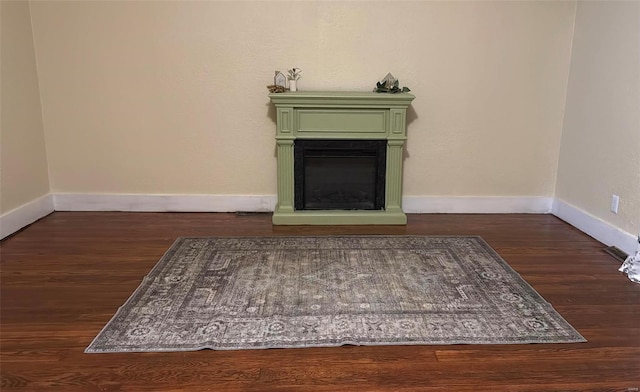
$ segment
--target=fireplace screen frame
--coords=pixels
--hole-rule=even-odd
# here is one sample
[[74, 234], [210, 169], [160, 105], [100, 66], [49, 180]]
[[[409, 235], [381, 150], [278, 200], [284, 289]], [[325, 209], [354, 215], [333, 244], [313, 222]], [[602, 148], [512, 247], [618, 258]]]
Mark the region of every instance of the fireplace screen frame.
[[[294, 210], [384, 210], [385, 206], [386, 174], [386, 160], [387, 140], [341, 139], [297, 139], [294, 144]], [[336, 200], [333, 204], [330, 200], [314, 201], [309, 200], [308, 178], [307, 180], [308, 169], [307, 165], [312, 158], [324, 158], [328, 160], [335, 159], [333, 163], [343, 158], [353, 159], [364, 158], [373, 163], [373, 179], [373, 194], [357, 201]]]

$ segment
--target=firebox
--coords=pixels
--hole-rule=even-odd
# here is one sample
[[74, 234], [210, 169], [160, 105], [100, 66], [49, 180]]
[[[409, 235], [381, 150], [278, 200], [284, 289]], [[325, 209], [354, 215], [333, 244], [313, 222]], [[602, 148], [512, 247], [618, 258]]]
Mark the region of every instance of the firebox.
[[294, 197], [296, 210], [382, 210], [385, 205], [386, 140], [313, 140], [297, 139], [294, 145]]

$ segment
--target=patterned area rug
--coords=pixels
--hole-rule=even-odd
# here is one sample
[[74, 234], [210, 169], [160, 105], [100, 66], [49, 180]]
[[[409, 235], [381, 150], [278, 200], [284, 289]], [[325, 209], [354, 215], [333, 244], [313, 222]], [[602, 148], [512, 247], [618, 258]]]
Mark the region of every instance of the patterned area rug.
[[245, 349], [357, 345], [561, 343], [586, 341], [561, 316], [479, 237], [369, 236], [330, 237], [179, 238], [89, 346], [85, 352], [136, 352]]

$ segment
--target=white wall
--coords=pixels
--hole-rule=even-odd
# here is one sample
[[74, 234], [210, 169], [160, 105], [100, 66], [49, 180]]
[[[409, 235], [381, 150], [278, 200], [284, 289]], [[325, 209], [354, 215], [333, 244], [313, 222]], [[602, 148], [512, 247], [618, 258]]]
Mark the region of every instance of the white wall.
[[[29, 8], [27, 1], [1, 1], [0, 5], [1, 43], [0, 100], [1, 104], [0, 123], [0, 218], [0, 239], [54, 209], [52, 200], [48, 198], [49, 186], [44, 134], [35, 56]], [[12, 212], [26, 205], [30, 207], [23, 210], [19, 218]]]
[[[557, 199], [627, 233], [636, 234], [640, 231], [640, 2], [627, 2], [602, 1], [598, 2], [578, 2], [565, 115], [556, 188]], [[612, 193], [620, 196], [619, 211], [617, 215], [610, 211]]]
[[405, 195], [553, 197], [575, 7], [573, 2], [173, 2], [162, 1], [87, 2], [33, 1], [32, 6], [35, 45], [38, 57], [52, 192], [77, 193], [272, 195], [276, 193], [275, 120], [265, 87], [272, 82], [273, 70], [296, 66], [304, 70], [299, 89], [369, 91], [389, 70], [417, 95], [410, 116], [404, 186]]
[[[117, 199], [124, 209], [191, 209], [214, 210], [238, 207], [236, 195], [256, 195], [242, 200], [247, 208], [270, 209], [275, 195], [275, 115], [266, 95], [274, 71], [296, 66], [305, 70], [299, 88], [313, 90], [368, 90], [390, 70], [418, 96], [410, 109], [404, 184], [406, 207], [414, 212], [547, 211], [555, 196], [555, 214], [579, 217], [573, 223], [587, 232], [594, 221], [628, 237], [637, 232], [640, 209], [638, 141], [638, 3], [606, 2], [248, 2], [115, 2], [33, 1], [2, 3], [2, 173], [0, 214], [38, 202], [49, 193], [49, 181], [59, 209], [98, 209], [112, 201], [110, 194], [127, 194]], [[608, 210], [612, 192], [621, 196], [620, 213], [614, 216]]]

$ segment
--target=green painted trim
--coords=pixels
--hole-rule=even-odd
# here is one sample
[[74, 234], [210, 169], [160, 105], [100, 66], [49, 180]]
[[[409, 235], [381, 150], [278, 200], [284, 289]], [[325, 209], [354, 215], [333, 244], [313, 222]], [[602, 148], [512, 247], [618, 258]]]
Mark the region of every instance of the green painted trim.
[[386, 134], [389, 122], [388, 117], [389, 111], [382, 109], [335, 109], [326, 108], [322, 109], [296, 109], [297, 132], [301, 135], [316, 132], [326, 132], [331, 133], [340, 132], [369, 133], [377, 133]]
[[280, 212], [276, 210], [273, 215], [272, 219], [273, 225], [406, 225], [407, 221], [406, 215], [401, 211], [397, 212], [385, 211], [339, 211], [335, 210], [325, 211], [308, 211]]
[[[272, 220], [274, 225], [358, 225], [377, 224], [402, 225], [406, 224], [406, 216], [401, 209], [403, 152], [406, 135], [406, 109], [415, 96], [407, 93], [397, 94], [385, 94], [369, 92], [288, 92], [268, 95], [277, 109], [277, 124], [276, 129], [277, 157], [278, 201]], [[295, 211], [294, 206], [294, 144], [296, 138], [313, 139], [340, 139], [387, 140], [387, 165], [385, 199], [385, 209], [381, 211], [337, 211], [333, 210], [321, 211]]]
[[268, 95], [271, 100], [277, 107], [284, 106], [309, 107], [350, 107], [366, 106], [370, 108], [380, 107], [385, 108], [395, 107], [402, 108], [407, 108], [415, 98], [414, 94], [407, 93], [389, 94], [385, 93], [363, 92], [343, 92], [297, 91], [299, 92], [272, 93]]

